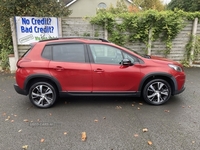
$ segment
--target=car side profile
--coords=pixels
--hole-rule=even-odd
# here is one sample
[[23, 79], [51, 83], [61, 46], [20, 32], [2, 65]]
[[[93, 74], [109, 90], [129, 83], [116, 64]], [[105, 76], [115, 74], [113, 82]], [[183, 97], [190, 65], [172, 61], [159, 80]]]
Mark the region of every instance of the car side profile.
[[84, 96], [88, 95], [95, 96], [125, 96], [142, 97], [147, 103], [155, 105], [161, 105], [168, 101], [172, 95], [178, 94], [184, 91], [185, 75], [182, 65], [177, 62], [156, 56], [140, 55], [137, 53], [128, 49], [109, 42], [106, 39], [96, 38], [67, 37], [65, 38], [58, 38], [40, 41], [32, 44], [30, 49], [17, 61], [16, 82], [14, 86], [17, 93], [24, 95], [28, 95], [31, 102], [36, 106], [40, 108], [47, 108], [53, 106], [59, 97], [68, 96]]

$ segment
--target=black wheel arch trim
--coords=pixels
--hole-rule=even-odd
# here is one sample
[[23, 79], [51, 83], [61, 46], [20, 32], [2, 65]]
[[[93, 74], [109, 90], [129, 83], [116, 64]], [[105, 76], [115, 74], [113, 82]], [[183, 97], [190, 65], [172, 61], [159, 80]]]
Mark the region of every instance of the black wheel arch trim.
[[33, 74], [29, 76], [28, 76], [25, 81], [24, 84], [24, 91], [25, 89], [28, 93], [27, 87], [28, 88], [27, 86], [30, 80], [32, 79], [41, 78], [45, 78], [50, 80], [55, 84], [58, 89], [58, 91], [62, 91], [61, 85], [60, 84], [58, 80], [52, 76], [47, 74]]
[[148, 75], [144, 76], [140, 84], [138, 91], [142, 91], [143, 86], [146, 81], [150, 78], [155, 76], [159, 76], [166, 77], [170, 79], [171, 79], [172, 83], [173, 81], [174, 86], [174, 90], [172, 89], [171, 93], [172, 91], [172, 96], [176, 90], [177, 92], [178, 87], [176, 79], [170, 74], [166, 73], [156, 72], [153, 73], [147, 74]]

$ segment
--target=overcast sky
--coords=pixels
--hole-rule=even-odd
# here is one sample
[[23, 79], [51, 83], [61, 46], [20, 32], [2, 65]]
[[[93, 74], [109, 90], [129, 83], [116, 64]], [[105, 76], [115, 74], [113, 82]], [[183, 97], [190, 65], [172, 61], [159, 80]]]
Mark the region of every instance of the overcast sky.
[[163, 0], [164, 5], [165, 4], [168, 4], [171, 0]]

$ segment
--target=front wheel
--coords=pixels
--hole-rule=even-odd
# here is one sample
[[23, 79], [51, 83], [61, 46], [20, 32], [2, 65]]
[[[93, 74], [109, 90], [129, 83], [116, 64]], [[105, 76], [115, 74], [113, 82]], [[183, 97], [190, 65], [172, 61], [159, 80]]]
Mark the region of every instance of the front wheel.
[[54, 105], [56, 101], [57, 97], [57, 93], [55, 87], [52, 85], [46, 82], [38, 82], [34, 83], [31, 87], [29, 91], [29, 98], [32, 103], [37, 107], [42, 108], [48, 108]]
[[163, 104], [168, 101], [171, 96], [171, 88], [169, 84], [169, 83], [162, 79], [156, 79], [149, 81], [145, 86], [143, 90], [143, 97], [146, 102], [150, 104], [156, 105], [160, 105]]

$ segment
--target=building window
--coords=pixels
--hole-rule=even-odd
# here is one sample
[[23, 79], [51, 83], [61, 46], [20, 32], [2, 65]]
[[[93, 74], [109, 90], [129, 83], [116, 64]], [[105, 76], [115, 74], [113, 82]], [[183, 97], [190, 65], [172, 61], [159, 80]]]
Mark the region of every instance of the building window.
[[98, 8], [101, 9], [106, 9], [107, 7], [108, 6], [104, 3], [102, 2], [98, 4]]

